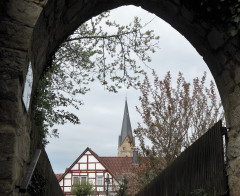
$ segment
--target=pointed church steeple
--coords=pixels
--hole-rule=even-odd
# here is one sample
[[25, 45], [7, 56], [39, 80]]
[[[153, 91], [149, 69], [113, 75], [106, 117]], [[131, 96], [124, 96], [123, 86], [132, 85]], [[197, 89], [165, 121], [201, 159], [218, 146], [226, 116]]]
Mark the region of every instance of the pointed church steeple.
[[133, 152], [133, 149], [132, 149], [135, 145], [134, 137], [133, 137], [131, 125], [128, 108], [127, 100], [125, 100], [125, 105], [123, 119], [122, 125], [121, 134], [119, 137], [118, 146], [118, 156], [124, 157], [127, 156], [132, 156]]

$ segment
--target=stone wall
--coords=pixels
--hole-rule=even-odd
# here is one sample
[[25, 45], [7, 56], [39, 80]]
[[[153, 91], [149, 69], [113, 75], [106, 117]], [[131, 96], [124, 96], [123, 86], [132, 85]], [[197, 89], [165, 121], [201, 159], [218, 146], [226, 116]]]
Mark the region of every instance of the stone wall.
[[[32, 131], [31, 113], [31, 109], [27, 113], [22, 101], [22, 95], [28, 66], [28, 62], [30, 58], [29, 51], [31, 43], [31, 38], [34, 26], [41, 12], [45, 1], [24, 1], [13, 0], [9, 1], [1, 1], [0, 6], [0, 14], [1, 18], [0, 25], [0, 195], [20, 195], [16, 186], [20, 186], [28, 165], [31, 160], [31, 155], [30, 151], [35, 151], [35, 149], [30, 149], [30, 136]], [[48, 168], [46, 173], [53, 173], [49, 162], [45, 161], [45, 165]], [[41, 75], [41, 73], [34, 72], [34, 75]], [[57, 182], [52, 179], [48, 180], [52, 182]]]
[[[15, 185], [19, 185], [25, 172], [31, 156], [30, 143], [30, 137], [32, 130], [31, 112], [26, 112], [22, 102], [22, 95], [29, 59], [32, 63], [34, 79], [33, 88], [33, 95], [37, 87], [38, 81], [46, 67], [51, 64], [51, 57], [59, 46], [64, 40], [71, 33], [81, 24], [90, 18], [108, 9], [112, 9], [119, 6], [131, 4], [141, 7], [165, 20], [189, 40], [203, 58], [209, 67], [214, 77], [220, 93], [226, 114], [227, 125], [229, 130], [228, 158], [229, 156], [228, 175], [230, 194], [234, 196], [240, 195], [240, 142], [240, 53], [239, 51], [240, 39], [239, 33], [232, 35], [229, 34], [229, 23], [225, 23], [221, 22], [221, 12], [212, 16], [208, 8], [200, 5], [201, 0], [124, 0], [120, 1], [116, 0], [94, 0], [90, 1], [82, 0], [6, 0], [0, 2], [0, 168], [5, 168], [0, 170], [0, 195], [18, 195]], [[234, 1], [220, 1], [225, 3]]]

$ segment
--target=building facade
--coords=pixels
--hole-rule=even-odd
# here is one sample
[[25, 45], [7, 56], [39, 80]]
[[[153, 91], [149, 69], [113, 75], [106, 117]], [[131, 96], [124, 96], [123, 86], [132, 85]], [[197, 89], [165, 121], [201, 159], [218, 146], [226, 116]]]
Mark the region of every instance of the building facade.
[[[119, 188], [121, 183], [122, 178], [125, 173], [131, 172], [132, 168], [137, 164], [137, 154], [134, 150], [135, 144], [134, 137], [133, 137], [128, 109], [127, 100], [125, 102], [125, 106], [122, 125], [121, 134], [119, 137], [118, 146], [118, 157], [101, 157], [96, 154], [92, 149], [86, 148], [82, 154], [77, 158], [69, 168], [67, 168], [64, 174], [56, 174], [60, 185], [65, 195], [72, 196], [71, 190], [72, 186], [77, 183], [80, 183], [84, 181], [88, 181], [92, 184], [95, 191], [94, 195], [106, 195], [107, 190], [110, 195], [115, 195]], [[109, 182], [107, 185], [107, 180]]]

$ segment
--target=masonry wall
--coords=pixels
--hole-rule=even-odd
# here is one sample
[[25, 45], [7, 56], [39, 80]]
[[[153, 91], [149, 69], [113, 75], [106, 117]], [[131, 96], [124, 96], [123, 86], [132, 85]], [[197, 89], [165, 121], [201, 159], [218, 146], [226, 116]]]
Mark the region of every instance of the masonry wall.
[[5, 1], [1, 3], [1, 12], [0, 35], [0, 169], [0, 195], [19, 195], [18, 190], [14, 187], [20, 185], [30, 159], [30, 140], [31, 124], [28, 112], [26, 112], [22, 102], [22, 97], [23, 87], [27, 70], [28, 60], [28, 52], [31, 34], [37, 18], [42, 9], [42, 8], [34, 4], [23, 1]]
[[[24, 1], [12, 0], [10, 1], [1, 1], [0, 4], [0, 195], [6, 196], [9, 195], [20, 195], [19, 190], [16, 186], [20, 186], [29, 164], [31, 160], [32, 154], [38, 146], [30, 143], [33, 142], [39, 143], [35, 140], [31, 140], [31, 135], [34, 130], [32, 129], [31, 112], [31, 107], [28, 113], [23, 105], [22, 98], [23, 88], [25, 83], [25, 79], [30, 58], [30, 53], [29, 49], [31, 44], [31, 40], [33, 29], [41, 11], [45, 1]], [[61, 195], [60, 191], [56, 194], [50, 194], [50, 192], [54, 193], [55, 189], [60, 190], [58, 184], [49, 162], [44, 151], [40, 161], [42, 164], [38, 165], [39, 171], [43, 172], [44, 176], [52, 187], [47, 187], [48, 195]], [[34, 75], [37, 79], [41, 74], [34, 71]], [[38, 82], [34, 79], [34, 83]], [[33, 148], [29, 149], [31, 145]]]

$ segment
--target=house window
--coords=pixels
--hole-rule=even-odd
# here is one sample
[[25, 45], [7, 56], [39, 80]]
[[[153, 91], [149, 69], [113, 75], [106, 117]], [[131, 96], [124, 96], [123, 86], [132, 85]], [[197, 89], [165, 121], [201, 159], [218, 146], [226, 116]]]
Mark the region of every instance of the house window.
[[73, 186], [75, 184], [79, 184], [87, 181], [87, 176], [79, 176], [81, 177], [77, 176], [73, 176]]
[[79, 184], [80, 182], [80, 180], [78, 176], [74, 176], [73, 179], [73, 186], [75, 184]]
[[87, 182], [87, 176], [80, 176], [81, 181], [80, 179], [80, 181], [81, 183], [86, 182]]
[[96, 185], [99, 186], [103, 186], [104, 182], [104, 180], [103, 176], [97, 176], [97, 178]]
[[125, 147], [123, 147], [123, 150], [125, 150]]

